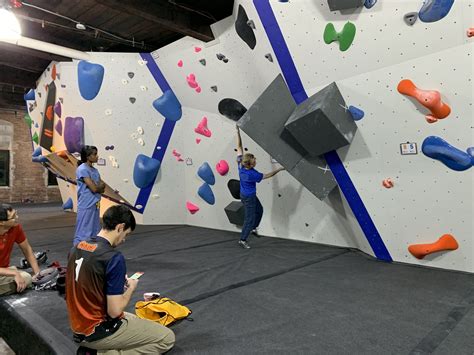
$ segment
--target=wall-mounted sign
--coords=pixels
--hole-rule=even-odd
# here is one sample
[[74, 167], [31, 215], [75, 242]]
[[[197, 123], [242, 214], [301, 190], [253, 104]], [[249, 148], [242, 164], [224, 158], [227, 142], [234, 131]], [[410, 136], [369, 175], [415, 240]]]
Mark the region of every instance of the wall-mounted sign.
[[417, 143], [411, 142], [407, 142], [405, 143], [401, 143], [400, 145], [400, 149], [401, 155], [414, 155], [418, 154]]
[[100, 158], [97, 160], [97, 165], [100, 166], [105, 166], [106, 164], [106, 159]]

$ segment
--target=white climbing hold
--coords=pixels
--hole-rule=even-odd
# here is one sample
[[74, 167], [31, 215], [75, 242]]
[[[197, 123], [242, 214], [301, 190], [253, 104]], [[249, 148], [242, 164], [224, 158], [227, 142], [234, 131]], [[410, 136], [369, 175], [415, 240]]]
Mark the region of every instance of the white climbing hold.
[[112, 110], [110, 109], [106, 109], [105, 111], [105, 115], [109, 116], [112, 115]]
[[147, 64], [147, 61], [143, 60], [138, 60], [138, 64], [142, 66], [143, 66]]
[[158, 199], [159, 197], [159, 195], [157, 194], [153, 194], [152, 197], [154, 199]]
[[127, 85], [128, 84], [128, 80], [126, 79], [122, 79], [122, 83], [123, 85]]
[[147, 91], [148, 89], [146, 86], [142, 85], [140, 87], [141, 91]]
[[146, 145], [145, 144], [144, 140], [142, 138], [138, 138], [137, 142], [142, 146]]
[[117, 168], [119, 167], [119, 163], [118, 165], [117, 161], [114, 160], [112, 163], [112, 167]]
[[130, 135], [132, 139], [137, 139], [138, 137], [138, 133], [136, 132], [134, 132]]
[[138, 128], [137, 126], [137, 132], [138, 134], [143, 135], [144, 134], [144, 130], [143, 129], [140, 125]]
[[126, 183], [127, 183], [130, 181], [126, 178], [122, 180]]
[[142, 205], [138, 204], [135, 206], [137, 209], [141, 209], [144, 207]]

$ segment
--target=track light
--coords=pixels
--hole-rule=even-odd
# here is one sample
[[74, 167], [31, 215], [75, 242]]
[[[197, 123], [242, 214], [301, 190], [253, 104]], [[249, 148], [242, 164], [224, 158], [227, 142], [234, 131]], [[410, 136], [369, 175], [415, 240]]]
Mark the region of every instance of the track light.
[[20, 38], [21, 34], [21, 28], [19, 22], [15, 16], [12, 12], [4, 8], [0, 8], [0, 40], [15, 40]]

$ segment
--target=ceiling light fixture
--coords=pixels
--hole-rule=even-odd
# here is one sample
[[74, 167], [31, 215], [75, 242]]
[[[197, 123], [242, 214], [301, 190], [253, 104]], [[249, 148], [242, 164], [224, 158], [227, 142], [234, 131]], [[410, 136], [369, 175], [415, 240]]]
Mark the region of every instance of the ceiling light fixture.
[[0, 40], [15, 40], [20, 38], [21, 34], [21, 30], [20, 23], [12, 12], [4, 8], [0, 8]]

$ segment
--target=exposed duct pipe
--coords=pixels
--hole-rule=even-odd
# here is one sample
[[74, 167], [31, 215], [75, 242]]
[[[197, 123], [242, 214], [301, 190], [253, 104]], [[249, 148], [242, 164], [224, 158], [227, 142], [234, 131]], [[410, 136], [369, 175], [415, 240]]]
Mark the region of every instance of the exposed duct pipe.
[[17, 39], [0, 39], [0, 41], [16, 45], [41, 51], [58, 55], [74, 59], [85, 60], [90, 60], [91, 55], [88, 53], [57, 45], [45, 42], [22, 36]]

